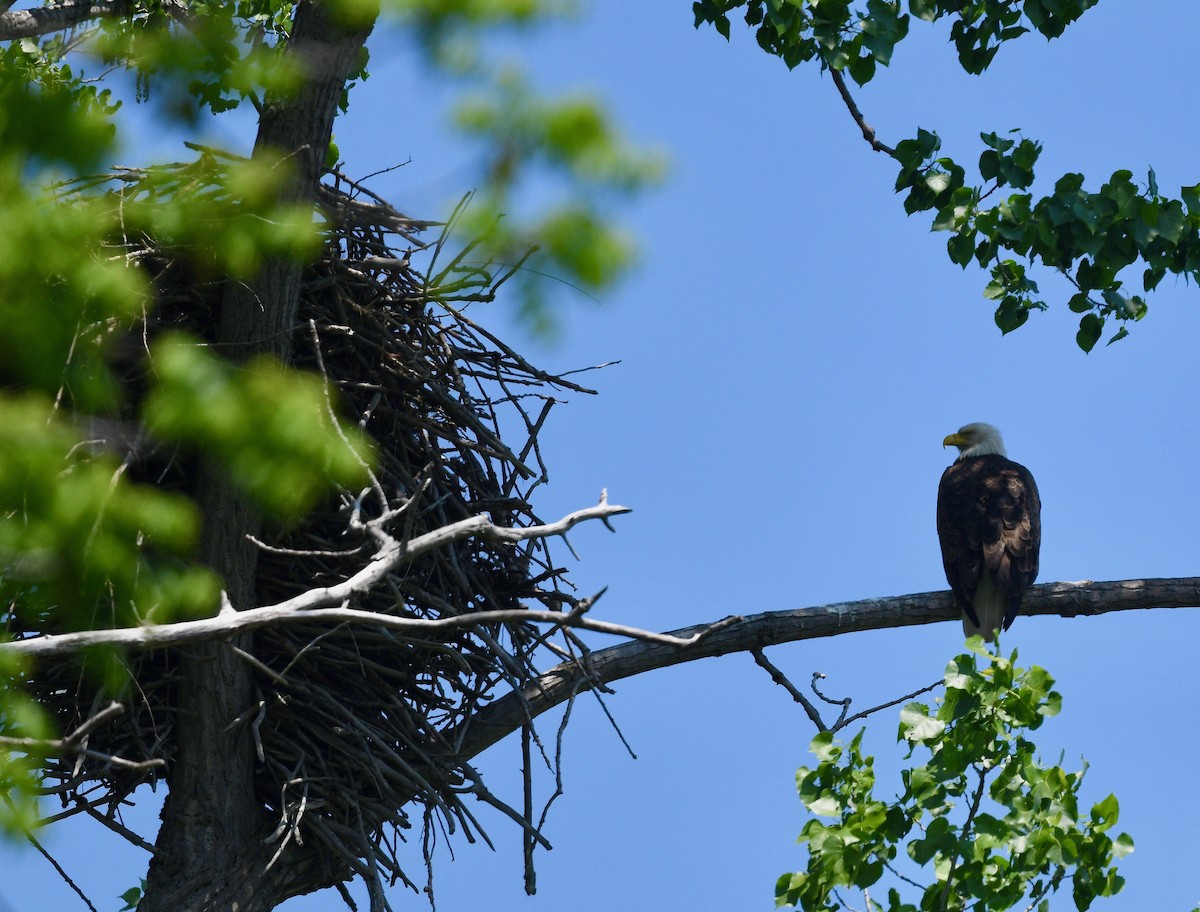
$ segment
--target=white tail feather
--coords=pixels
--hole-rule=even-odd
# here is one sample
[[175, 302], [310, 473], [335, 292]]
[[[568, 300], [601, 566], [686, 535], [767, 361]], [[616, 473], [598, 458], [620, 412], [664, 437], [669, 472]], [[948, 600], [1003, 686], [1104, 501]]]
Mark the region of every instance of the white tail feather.
[[996, 630], [1002, 629], [1007, 606], [1006, 593], [995, 586], [988, 574], [984, 572], [977, 587], [973, 607], [981, 626], [977, 627], [964, 614], [963, 627], [965, 636], [982, 635], [986, 642], [994, 642]]

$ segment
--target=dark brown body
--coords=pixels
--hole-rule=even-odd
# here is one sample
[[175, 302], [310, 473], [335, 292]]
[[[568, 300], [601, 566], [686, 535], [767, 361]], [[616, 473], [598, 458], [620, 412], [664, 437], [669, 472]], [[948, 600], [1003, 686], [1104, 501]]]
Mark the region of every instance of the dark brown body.
[[1039, 569], [1040, 529], [1040, 498], [1033, 477], [1025, 467], [999, 454], [961, 458], [945, 470], [938, 488], [937, 527], [946, 576], [962, 614], [990, 640], [991, 625], [999, 626], [1000, 616], [997, 612], [990, 626], [977, 610], [976, 599], [981, 590], [994, 590], [988, 596], [1002, 600], [1002, 628], [1007, 631], [1017, 615], [1024, 592], [1035, 580]]

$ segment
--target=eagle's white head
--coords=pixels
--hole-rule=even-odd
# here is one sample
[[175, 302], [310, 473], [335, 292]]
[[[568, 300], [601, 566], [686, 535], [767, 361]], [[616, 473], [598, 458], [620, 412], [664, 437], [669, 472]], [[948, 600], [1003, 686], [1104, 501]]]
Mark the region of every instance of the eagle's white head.
[[943, 447], [953, 445], [959, 449], [958, 461], [972, 456], [993, 455], [1006, 455], [1002, 438], [998, 429], [990, 424], [976, 422], [963, 426], [957, 432], [946, 437], [943, 442]]

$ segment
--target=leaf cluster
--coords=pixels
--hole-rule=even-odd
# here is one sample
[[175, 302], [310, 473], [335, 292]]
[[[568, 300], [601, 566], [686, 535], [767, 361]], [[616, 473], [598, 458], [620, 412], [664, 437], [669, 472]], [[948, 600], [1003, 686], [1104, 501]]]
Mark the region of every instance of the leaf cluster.
[[[138, 102], [153, 101], [164, 128], [193, 126], [201, 113], [224, 114], [249, 103], [261, 113], [278, 109], [304, 83], [306, 57], [289, 47], [299, 5], [292, 0], [214, 0], [198, 4], [135, 0], [86, 9], [71, 30], [13, 43], [0, 51], [0, 220], [17, 227], [0, 239], [0, 420], [7, 430], [0, 444], [0, 637], [22, 637], [90, 627], [157, 622], [215, 610], [220, 581], [193, 561], [202, 517], [188, 498], [131, 481], [142, 469], [143, 445], [184, 473], [199, 461], [226, 469], [230, 478], [287, 528], [334, 486], [358, 487], [376, 455], [362, 433], [338, 420], [328, 384], [266, 359], [233, 366], [204, 346], [205, 319], [185, 321], [193, 336], [152, 332], [158, 267], [174, 270], [168, 281], [195, 282], [199, 314], [214, 301], [212, 290], [255, 275], [270, 261], [316, 259], [338, 234], [315, 207], [291, 203], [290, 161], [260, 154], [249, 160], [194, 145], [195, 160], [91, 176], [109, 167], [118, 147], [119, 105], [102, 85], [110, 70], [121, 67], [135, 76]], [[488, 230], [428, 277], [420, 299], [446, 303], [488, 299], [517, 269], [531, 321], [546, 317], [534, 279], [543, 271], [593, 290], [607, 285], [632, 261], [633, 244], [607, 217], [609, 199], [642, 188], [660, 172], [661, 161], [629, 145], [595, 99], [581, 94], [545, 97], [482, 54], [481, 30], [537, 24], [565, 10], [556, 0], [394, 0], [386, 10], [415, 33], [441, 67], [479, 90], [460, 108], [460, 126], [484, 148], [485, 180], [467, 231]], [[49, 738], [49, 722], [26, 695], [25, 668], [0, 669], [0, 736]], [[0, 822], [21, 828], [31, 822], [35, 756], [0, 749], [0, 787], [15, 789]], [[320, 6], [328, 15], [365, 29], [380, 12], [376, 0], [333, 0]], [[559, 201], [539, 208], [521, 205], [533, 169], [554, 173], [564, 192]], [[86, 659], [119, 692], [122, 657], [108, 654]], [[518, 584], [506, 559], [487, 567], [504, 593]], [[367, 74], [365, 49], [342, 91]], [[463, 587], [473, 586], [468, 568], [454, 565]], [[471, 557], [483, 568], [492, 552], [481, 547]]]
[[[1031, 191], [1041, 144], [1026, 137], [981, 133], [984, 149], [978, 161], [979, 186], [968, 184], [966, 168], [941, 152], [938, 134], [922, 129], [891, 150], [900, 167], [896, 183], [907, 213], [933, 212], [933, 230], [953, 233], [946, 246], [951, 260], [964, 268], [974, 261], [992, 274], [983, 296], [995, 302], [995, 323], [1005, 334], [1023, 325], [1033, 311], [1047, 308], [1035, 281], [1027, 275], [1027, 265], [1040, 264], [1064, 275], [1076, 290], [1066, 303], [1081, 318], [1075, 342], [1085, 351], [1093, 349], [1111, 320], [1119, 324], [1109, 343], [1126, 337], [1129, 322], [1142, 319], [1148, 308], [1143, 294], [1155, 289], [1167, 274], [1200, 280], [1200, 185], [1182, 188], [1178, 197], [1161, 195], [1152, 169], [1144, 188], [1135, 184], [1130, 170], [1118, 170], [1096, 191], [1084, 189], [1084, 175], [1069, 172], [1055, 182], [1053, 192], [1038, 198]], [[816, 59], [822, 67], [849, 74], [860, 86], [875, 77], [877, 65], [887, 65], [914, 18], [931, 23], [947, 17], [961, 68], [975, 75], [987, 69], [1002, 45], [1032, 31], [1053, 40], [1096, 3], [1089, 0], [909, 0], [905, 14], [899, 2], [835, 0], [699, 0], [693, 4], [697, 27], [707, 22], [728, 39], [731, 11], [742, 10], [762, 50], [781, 58], [789, 68]], [[1127, 291], [1128, 270], [1141, 266], [1140, 292]], [[1003, 187], [1017, 191], [989, 206], [984, 202]]]
[[[221, 159], [204, 150], [194, 162], [96, 179], [79, 177], [115, 153], [115, 102], [61, 59], [52, 41], [12, 44], [0, 53], [0, 220], [15, 227], [0, 239], [0, 426], [0, 637], [14, 637], [170, 620], [215, 610], [220, 580], [193, 561], [201, 523], [197, 506], [182, 495], [129, 480], [133, 452], [121, 449], [125, 441], [149, 442], [170, 448], [187, 444], [229, 466], [234, 479], [277, 516], [292, 519], [332, 484], [360, 482], [370, 451], [350, 428], [335, 428], [323, 384], [272, 365], [233, 368], [201, 353], [195, 339], [150, 347], [138, 403], [125, 396], [128, 348], [145, 344], [129, 334], [154, 304], [150, 282], [125, 256], [125, 244], [143, 235], [164, 239], [197, 276], [245, 276], [270, 257], [308, 257], [322, 249], [313, 211], [281, 201], [287, 171], [276, 163]], [[0, 669], [0, 735], [43, 739], [49, 727], [33, 703], [21, 695], [23, 668]], [[0, 807], [0, 823], [23, 828], [30, 820], [34, 755], [0, 749], [0, 784], [13, 801]], [[87, 667], [110, 676], [122, 670], [117, 655], [89, 656]]]
[[[974, 261], [992, 272], [984, 297], [997, 302], [995, 322], [1005, 334], [1023, 325], [1032, 310], [1046, 309], [1036, 283], [1026, 276], [1026, 268], [1013, 255], [1031, 264], [1038, 262], [1063, 274], [1077, 290], [1067, 303], [1071, 310], [1082, 315], [1076, 344], [1089, 352], [1100, 338], [1107, 320], [1138, 321], [1148, 312], [1144, 296], [1124, 290], [1128, 269], [1142, 263], [1141, 292], [1152, 291], [1168, 273], [1200, 280], [1200, 186], [1182, 188], [1179, 200], [1161, 195], [1152, 169], [1144, 188], [1137, 186], [1130, 171], [1118, 170], [1095, 192], [1084, 189], [1084, 175], [1070, 172], [1055, 182], [1053, 193], [1037, 198], [1029, 191], [1041, 144], [1026, 138], [985, 133], [977, 170], [990, 189], [966, 185], [965, 169], [949, 157], [939, 156], [940, 138], [934, 133], [919, 129], [917, 137], [898, 143], [894, 154], [902, 169], [895, 184], [898, 192], [905, 193], [906, 212], [933, 211], [933, 230], [953, 233], [946, 246], [951, 260], [964, 268]], [[1004, 186], [1017, 190], [989, 207], [983, 201]], [[1129, 332], [1123, 325], [1108, 341], [1123, 339]]]
[[[847, 745], [835, 741], [831, 732], [820, 733], [811, 744], [818, 765], [797, 771], [799, 797], [813, 815], [799, 836], [809, 855], [806, 870], [783, 875], [776, 885], [777, 905], [796, 906], [809, 912], [842, 908], [841, 888], [862, 889], [869, 909], [905, 912], [975, 909], [1048, 908], [1048, 898], [1069, 881], [1076, 909], [1088, 909], [1095, 898], [1119, 893], [1124, 881], [1115, 871], [1115, 862], [1133, 849], [1129, 836], [1108, 834], [1118, 818], [1118, 800], [1111, 794], [1082, 815], [1078, 800], [1084, 774], [1043, 762], [1027, 735], [1060, 710], [1061, 699], [1048, 672], [1038, 667], [1018, 668], [1015, 651], [1010, 658], [986, 652], [978, 638], [970, 640], [971, 652], [957, 656], [946, 668], [943, 693], [935, 708], [915, 701], [902, 709], [897, 740], [909, 746], [901, 776], [903, 791], [891, 801], [876, 797], [874, 758], [863, 753], [861, 730]], [[870, 890], [891, 873], [886, 903], [871, 897]]]
[[[526, 320], [549, 329], [541, 276], [547, 274], [592, 293], [607, 287], [633, 264], [635, 245], [631, 237], [605, 217], [608, 200], [615, 194], [627, 196], [659, 178], [664, 165], [659, 155], [634, 148], [617, 131], [599, 100], [584, 93], [567, 93], [548, 98], [536, 90], [516, 70], [507, 70], [480, 90], [464, 98], [454, 116], [459, 128], [486, 149], [484, 190], [475, 197], [462, 226], [469, 237], [477, 238], [482, 253], [499, 263], [515, 263], [534, 251], [516, 281]], [[536, 169], [571, 192], [530, 215], [522, 214], [521, 197], [530, 172]]]
[[912, 16], [930, 23], [948, 17], [951, 21], [951, 38], [957, 48], [960, 65], [969, 73], [981, 73], [989, 65], [1002, 44], [1034, 29], [1048, 38], [1056, 37], [1097, 0], [908, 0], [906, 13], [900, 0], [866, 0], [865, 4], [844, 0], [697, 0], [693, 5], [696, 27], [709, 23], [727, 40], [730, 36], [730, 11], [742, 10], [746, 24], [754, 30], [756, 41], [764, 51], [781, 59], [790, 69], [815, 58], [825, 67], [846, 72], [861, 86], [875, 77], [877, 65], [888, 66], [897, 44], [907, 36]]

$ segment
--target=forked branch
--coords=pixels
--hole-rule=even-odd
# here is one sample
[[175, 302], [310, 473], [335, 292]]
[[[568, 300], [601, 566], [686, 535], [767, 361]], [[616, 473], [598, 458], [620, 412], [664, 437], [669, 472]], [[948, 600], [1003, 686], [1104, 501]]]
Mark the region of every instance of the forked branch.
[[224, 610], [215, 617], [159, 625], [95, 630], [40, 636], [0, 644], [0, 653], [20, 654], [36, 658], [74, 654], [94, 646], [118, 646], [136, 649], [152, 649], [223, 638], [233, 633], [292, 623], [330, 622], [368, 624], [402, 632], [427, 634], [509, 621], [541, 623], [574, 627], [626, 637], [649, 639], [664, 645], [687, 645], [690, 640], [590, 619], [584, 615], [595, 599], [585, 600], [571, 612], [540, 611], [521, 609], [484, 611], [433, 619], [400, 617], [347, 607], [348, 600], [382, 582], [387, 575], [420, 556], [459, 540], [474, 537], [515, 544], [530, 539], [542, 539], [564, 534], [583, 521], [598, 520], [607, 523], [611, 517], [630, 512], [630, 508], [609, 504], [603, 492], [599, 504], [573, 512], [553, 523], [515, 528], [498, 526], [484, 513], [404, 541], [393, 538], [376, 525], [374, 532], [381, 546], [366, 567], [335, 586], [312, 589], [278, 604], [239, 611]]

